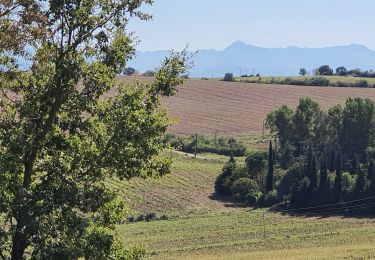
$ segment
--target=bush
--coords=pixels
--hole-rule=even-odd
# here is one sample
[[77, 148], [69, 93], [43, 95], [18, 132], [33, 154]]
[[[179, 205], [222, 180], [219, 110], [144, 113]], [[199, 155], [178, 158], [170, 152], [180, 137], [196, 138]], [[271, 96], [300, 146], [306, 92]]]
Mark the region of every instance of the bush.
[[280, 202], [281, 200], [276, 190], [272, 190], [266, 194], [261, 194], [263, 195], [259, 197], [257, 201], [257, 206], [260, 207], [269, 207], [274, 205]]
[[[198, 135], [198, 144], [197, 151], [198, 153], [207, 152], [230, 156], [230, 155], [239, 156], [244, 156], [246, 152], [246, 147], [242, 144], [238, 142], [233, 138], [225, 139], [220, 137], [215, 143], [215, 139], [209, 139], [202, 135]], [[168, 144], [175, 149], [183, 151], [189, 153], [194, 153], [196, 148], [196, 138], [194, 134], [189, 137], [180, 137], [169, 134], [166, 134], [162, 140], [165, 144]]]
[[158, 219], [157, 218], [156, 214], [154, 213], [147, 213], [145, 216], [145, 220], [148, 222], [154, 220]]
[[233, 182], [231, 189], [234, 198], [238, 201], [250, 204], [254, 204], [256, 201], [256, 196], [258, 189], [256, 181], [253, 180], [249, 178], [243, 177], [242, 177]]
[[298, 162], [294, 164], [286, 171], [286, 172], [283, 178], [281, 179], [277, 188], [277, 191], [280, 198], [287, 199], [289, 198], [293, 191], [299, 184], [303, 177], [304, 166], [302, 162]]
[[145, 215], [142, 214], [140, 215], [136, 218], [136, 221], [144, 221], [145, 219]]
[[168, 220], [169, 219], [167, 215], [164, 214], [160, 216], [159, 219], [160, 220]]
[[154, 77], [156, 73], [157, 72], [149, 70], [145, 72], [144, 71], [143, 76], [151, 77]]
[[232, 156], [229, 161], [227, 163], [223, 168], [221, 173], [217, 178], [215, 182], [215, 192], [220, 195], [230, 195], [231, 193], [231, 188], [230, 190], [231, 183], [231, 179], [230, 179], [235, 170], [236, 166], [235, 160]]
[[358, 80], [360, 81], [356, 82], [356, 86], [359, 87], [369, 87], [369, 85], [367, 81], [368, 80]]
[[234, 81], [233, 73], [225, 73], [224, 78], [223, 80], [226, 81]]
[[305, 85], [312, 86], [329, 86], [329, 80], [325, 78], [321, 77], [312, 77], [314, 78], [306, 79]]
[[135, 217], [134, 216], [131, 216], [127, 217], [127, 222], [131, 222], [129, 223], [136, 221]]

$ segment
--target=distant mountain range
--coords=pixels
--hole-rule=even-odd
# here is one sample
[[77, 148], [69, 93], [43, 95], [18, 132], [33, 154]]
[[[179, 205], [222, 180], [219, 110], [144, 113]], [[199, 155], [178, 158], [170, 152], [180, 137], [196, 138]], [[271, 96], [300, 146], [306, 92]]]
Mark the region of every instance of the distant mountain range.
[[[222, 76], [227, 72], [232, 72], [236, 77], [240, 74], [252, 74], [254, 69], [255, 74], [281, 76], [288, 76], [297, 75], [300, 68], [304, 67], [310, 72], [321, 65], [327, 64], [334, 68], [345, 65], [348, 69], [359, 68], [366, 70], [375, 69], [375, 52], [362, 45], [352, 45], [318, 48], [302, 48], [298, 47], [276, 48], [264, 48], [251, 45], [240, 41], [237, 41], [221, 51], [212, 49], [201, 49], [194, 57], [194, 67], [189, 74], [193, 77], [215, 77]], [[148, 70], [153, 70], [159, 66], [162, 59], [168, 55], [169, 51], [160, 51], [136, 52], [136, 57], [127, 64], [141, 72]]]

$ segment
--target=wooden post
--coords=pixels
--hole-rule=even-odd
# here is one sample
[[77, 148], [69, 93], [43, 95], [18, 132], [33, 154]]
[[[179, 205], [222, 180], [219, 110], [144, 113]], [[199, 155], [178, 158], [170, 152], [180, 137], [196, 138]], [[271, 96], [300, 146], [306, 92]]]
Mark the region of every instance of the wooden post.
[[196, 158], [197, 154], [197, 150], [198, 142], [197, 132], [195, 135], [195, 151], [194, 155]]
[[263, 119], [262, 132], [262, 139], [264, 139], [265, 125], [265, 123]]

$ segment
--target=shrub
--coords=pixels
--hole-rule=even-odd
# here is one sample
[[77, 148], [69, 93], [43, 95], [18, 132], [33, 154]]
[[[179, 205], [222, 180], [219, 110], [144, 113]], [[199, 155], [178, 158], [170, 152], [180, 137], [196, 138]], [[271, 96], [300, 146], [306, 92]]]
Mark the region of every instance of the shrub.
[[167, 215], [164, 214], [160, 216], [159, 219], [160, 220], [168, 220], [169, 219]]
[[143, 73], [143, 76], [151, 77], [155, 76], [156, 72], [151, 70], [147, 70], [147, 71]]
[[286, 172], [283, 178], [281, 179], [277, 188], [277, 190], [279, 197], [285, 199], [289, 198], [293, 190], [298, 186], [300, 182], [303, 178], [304, 165], [300, 162], [296, 162], [298, 163], [293, 164]]
[[131, 222], [130, 223], [135, 221], [136, 220], [134, 216], [128, 216], [127, 218], [127, 222]]
[[234, 81], [233, 73], [225, 73], [224, 78], [223, 80], [226, 81]]
[[305, 85], [314, 86], [329, 86], [329, 80], [325, 78], [321, 77], [313, 77], [309, 79], [306, 79], [305, 84]]
[[256, 202], [256, 194], [258, 190], [257, 183], [253, 180], [249, 178], [243, 177], [242, 177], [233, 182], [231, 189], [234, 198], [238, 201], [246, 203], [253, 204]]
[[145, 220], [148, 222], [154, 220], [158, 219], [157, 218], [156, 214], [154, 213], [147, 213], [145, 216]]
[[[202, 153], [206, 152], [213, 153], [230, 156], [230, 155], [237, 156], [241, 156], [245, 155], [246, 151], [246, 147], [233, 138], [225, 139], [219, 138], [215, 144], [215, 140], [209, 139], [202, 135], [198, 135], [198, 141], [197, 152]], [[196, 146], [196, 139], [195, 135], [191, 135], [182, 145], [181, 150], [185, 152], [191, 153], [195, 152]]]
[[133, 75], [137, 72], [136, 71], [134, 68], [130, 67], [126, 68], [125, 67], [124, 74], [128, 76]]
[[343, 192], [347, 194], [354, 190], [355, 185], [356, 181], [356, 175], [352, 175], [348, 172], [343, 172], [342, 175], [342, 188]]
[[281, 200], [276, 190], [273, 190], [265, 194], [261, 194], [263, 195], [259, 197], [257, 201], [257, 206], [260, 207], [269, 207], [275, 204], [280, 202]]
[[368, 80], [358, 80], [360, 81], [356, 82], [356, 86], [359, 87], [369, 87], [369, 85], [367, 81]]
[[217, 178], [215, 182], [215, 192], [220, 195], [229, 195], [231, 194], [231, 190], [230, 188], [231, 184], [231, 180], [230, 179], [235, 170], [236, 166], [236, 162], [232, 156], [227, 163], [223, 168], [221, 173]]

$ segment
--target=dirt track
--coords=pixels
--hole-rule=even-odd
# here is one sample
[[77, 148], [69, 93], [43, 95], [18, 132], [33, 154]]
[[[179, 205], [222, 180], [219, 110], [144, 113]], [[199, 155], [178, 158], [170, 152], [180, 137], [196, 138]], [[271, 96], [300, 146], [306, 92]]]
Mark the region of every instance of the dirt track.
[[213, 134], [216, 132], [219, 134], [242, 134], [258, 132], [262, 130], [262, 124], [264, 119], [268, 113], [284, 104], [293, 107], [297, 105], [300, 97], [307, 96], [319, 102], [323, 109], [327, 109], [336, 104], [345, 102], [346, 98], [351, 97], [360, 97], [369, 98], [375, 100], [375, 88], [346, 88], [275, 85], [227, 82], [211, 80], [202, 80], [190, 79], [183, 86], [179, 87], [178, 93], [174, 96], [163, 99], [164, 103], [168, 106], [171, 117], [179, 121], [168, 130], [175, 134], [187, 134], [196, 133]]

